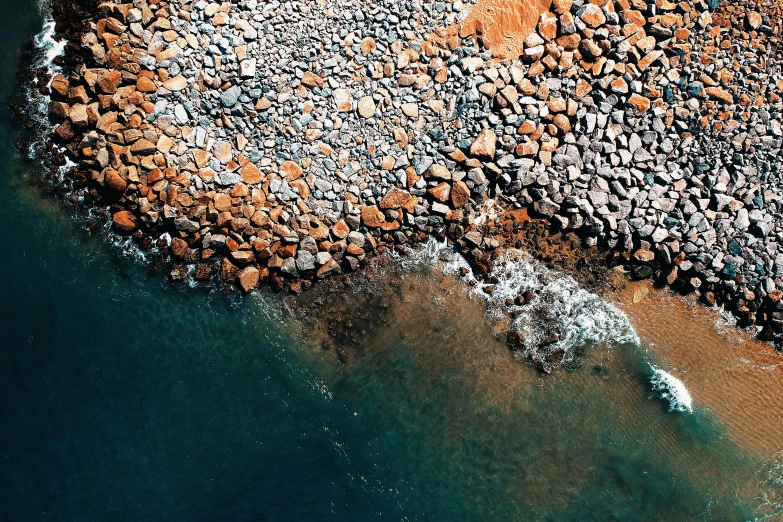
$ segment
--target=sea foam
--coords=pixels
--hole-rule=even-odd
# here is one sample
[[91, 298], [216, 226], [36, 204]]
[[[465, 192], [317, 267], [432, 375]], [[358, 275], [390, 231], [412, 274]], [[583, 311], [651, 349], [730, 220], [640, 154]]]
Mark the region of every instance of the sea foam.
[[658, 392], [661, 398], [668, 402], [670, 411], [688, 412], [692, 414], [692, 398], [685, 385], [682, 381], [665, 370], [651, 366], [653, 372], [650, 378], [650, 382], [654, 391]]
[[[625, 314], [607, 301], [583, 288], [568, 275], [549, 269], [522, 250], [509, 249], [501, 262], [497, 263], [492, 275], [498, 280], [493, 285], [476, 279], [466, 259], [454, 251], [448, 243], [431, 240], [413, 249], [411, 255], [398, 258], [404, 266], [435, 266], [447, 273], [457, 273], [461, 267], [468, 270], [463, 279], [472, 285], [471, 293], [485, 301], [489, 319], [500, 320], [507, 316], [517, 315], [510, 326], [524, 333], [525, 351], [534, 349], [551, 337], [553, 330], [558, 332], [560, 338], [549, 346], [565, 351], [564, 361], [575, 358], [579, 349], [603, 343], [639, 345], [640, 340]], [[529, 291], [534, 297], [522, 306], [506, 304], [508, 298], [512, 300], [525, 291]], [[486, 291], [490, 286], [494, 287], [490, 293]]]

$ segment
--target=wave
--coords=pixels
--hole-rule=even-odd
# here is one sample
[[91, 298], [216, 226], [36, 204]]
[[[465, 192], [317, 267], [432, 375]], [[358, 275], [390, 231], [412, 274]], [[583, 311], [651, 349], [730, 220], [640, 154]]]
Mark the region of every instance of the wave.
[[[447, 273], [456, 273], [471, 286], [471, 293], [485, 301], [489, 318], [498, 321], [511, 317], [510, 329], [523, 334], [522, 351], [529, 356], [545, 345], [548, 352], [563, 351], [563, 362], [575, 361], [582, 348], [607, 343], [618, 345], [630, 344], [638, 346], [641, 341], [625, 314], [607, 301], [583, 288], [570, 276], [547, 268], [522, 250], [508, 249], [491, 274], [492, 283], [477, 280], [466, 259], [454, 250], [448, 243], [431, 240], [415, 248], [405, 257], [396, 256], [405, 267], [424, 266], [436, 266]], [[526, 296], [523, 303], [519, 296]]]
[[[56, 25], [52, 17], [48, 3], [40, 3], [39, 8], [43, 18], [43, 28], [34, 38], [34, 45], [38, 52], [36, 59], [32, 66], [33, 69], [45, 69], [50, 77], [48, 85], [51, 85], [51, 79], [61, 72], [61, 67], [55, 64], [55, 59], [59, 56], [63, 56], [67, 40], [55, 40]], [[32, 140], [28, 150], [28, 157], [33, 158], [37, 157], [35, 150], [41, 140], [45, 140], [47, 135], [53, 130], [53, 126], [48, 117], [49, 97], [29, 87], [28, 92], [28, 107], [27, 112], [31, 120], [35, 122], [38, 128], [37, 139]], [[60, 176], [64, 176], [65, 172], [76, 164], [69, 161], [59, 169]]]
[[692, 413], [692, 398], [685, 385], [682, 381], [665, 370], [651, 366], [653, 372], [650, 378], [650, 383], [654, 391], [658, 392], [663, 400], [667, 401], [669, 405], [669, 411], [675, 411]]

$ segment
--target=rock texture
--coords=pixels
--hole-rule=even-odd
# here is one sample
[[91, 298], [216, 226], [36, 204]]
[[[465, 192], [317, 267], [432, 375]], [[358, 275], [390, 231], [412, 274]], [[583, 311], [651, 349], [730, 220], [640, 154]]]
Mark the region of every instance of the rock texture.
[[298, 292], [312, 280], [358, 269], [369, 255], [435, 235], [448, 235], [473, 262], [482, 263], [499, 243], [486, 231], [500, 209], [524, 208], [549, 220], [553, 228], [578, 234], [586, 245], [620, 253], [612, 259], [631, 266], [636, 277], [655, 277], [683, 291], [699, 291], [707, 302], [723, 301], [748, 325], [765, 325], [764, 336], [772, 340], [783, 326], [783, 266], [780, 169], [781, 129], [779, 11], [774, 4], [608, 0], [559, 0], [541, 8], [534, 31], [524, 35], [518, 56], [498, 62], [484, 45], [481, 24], [471, 23], [469, 2], [261, 2], [246, 0], [237, 3], [138, 1], [100, 4], [91, 27], [74, 45], [84, 57], [82, 66], [52, 79], [49, 115], [57, 124], [54, 135], [78, 166], [66, 177], [109, 207], [116, 230], [168, 244], [176, 279], [192, 264], [203, 278], [218, 277], [249, 292], [262, 280]]

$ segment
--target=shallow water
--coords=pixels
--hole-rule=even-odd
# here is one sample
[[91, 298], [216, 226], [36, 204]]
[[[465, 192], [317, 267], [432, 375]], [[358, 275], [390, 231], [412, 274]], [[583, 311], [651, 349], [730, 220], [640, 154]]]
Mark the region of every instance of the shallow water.
[[[13, 150], [14, 129], [5, 110], [0, 112], [0, 239], [3, 249], [2, 341], [0, 350], [0, 520], [210, 520], [747, 520], [777, 512], [779, 504], [777, 460], [750, 448], [679, 372], [636, 343], [588, 345], [579, 369], [545, 377], [511, 353], [487, 320], [485, 303], [452, 275], [414, 263], [389, 262], [374, 276], [341, 293], [329, 293], [325, 286], [297, 300], [264, 292], [244, 299], [212, 291], [169, 287], [96, 236], [87, 236], [62, 208], [29, 183], [37, 167]], [[42, 28], [38, 8], [28, 3], [0, 21], [0, 64], [12, 72], [19, 47]], [[651, 364], [658, 364], [682, 378], [694, 396], [693, 413], [673, 412], [650, 384]], [[0, 77], [0, 95], [6, 104], [18, 88], [13, 75]], [[620, 336], [590, 336], [603, 342]], [[315, 310], [304, 304], [321, 299]]]

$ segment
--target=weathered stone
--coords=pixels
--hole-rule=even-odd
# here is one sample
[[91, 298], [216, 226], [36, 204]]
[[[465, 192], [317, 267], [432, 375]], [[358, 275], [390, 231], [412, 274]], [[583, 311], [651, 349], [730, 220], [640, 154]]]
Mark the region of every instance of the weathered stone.
[[361, 207], [361, 220], [364, 225], [371, 228], [377, 228], [382, 226], [385, 221], [385, 218], [382, 212], [374, 205]]
[[114, 225], [119, 229], [123, 231], [129, 232], [135, 230], [137, 227], [137, 221], [134, 215], [129, 211], [121, 211], [114, 213], [112, 217]]
[[181, 91], [187, 87], [187, 80], [184, 76], [180, 75], [163, 82], [163, 85], [167, 90], [172, 91]]
[[236, 279], [241, 289], [246, 293], [248, 293], [257, 287], [260, 279], [260, 272], [255, 266], [247, 266], [238, 272]]
[[370, 118], [374, 116], [376, 108], [375, 103], [371, 96], [364, 96], [358, 101], [357, 111], [359, 115], [365, 118]]
[[495, 156], [497, 138], [493, 129], [483, 129], [470, 145], [470, 153], [471, 155], [479, 158], [492, 160]]
[[383, 198], [380, 203], [380, 209], [396, 209], [406, 204], [411, 197], [410, 193], [404, 190], [397, 188], [392, 188]]
[[349, 89], [335, 89], [333, 92], [333, 96], [339, 112], [350, 112], [352, 109], [352, 98]]

